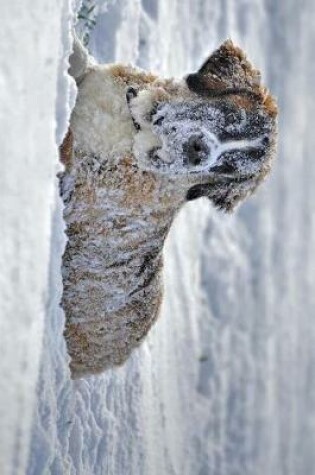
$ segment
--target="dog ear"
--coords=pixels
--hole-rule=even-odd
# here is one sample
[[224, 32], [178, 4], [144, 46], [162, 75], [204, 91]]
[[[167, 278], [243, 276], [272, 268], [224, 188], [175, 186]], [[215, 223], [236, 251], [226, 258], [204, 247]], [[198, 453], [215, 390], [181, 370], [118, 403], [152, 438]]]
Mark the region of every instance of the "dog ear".
[[69, 66], [70, 66], [68, 71], [70, 75], [74, 78], [78, 85], [84, 76], [87, 70], [90, 63], [90, 58], [88, 52], [82, 44], [76, 34], [74, 30], [72, 31], [73, 39], [73, 49], [72, 53], [69, 58]]
[[235, 46], [231, 40], [227, 40], [216, 50], [210, 56], [196, 73], [188, 75], [186, 81], [189, 89], [198, 94], [205, 95], [213, 95], [227, 89], [246, 89], [254, 94], [260, 91], [260, 72], [254, 68], [246, 58], [245, 54], [239, 47]]

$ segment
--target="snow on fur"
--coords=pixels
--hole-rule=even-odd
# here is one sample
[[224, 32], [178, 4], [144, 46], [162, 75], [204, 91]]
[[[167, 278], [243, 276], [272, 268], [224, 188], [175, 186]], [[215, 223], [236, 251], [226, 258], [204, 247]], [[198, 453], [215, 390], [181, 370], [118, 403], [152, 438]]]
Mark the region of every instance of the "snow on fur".
[[[124, 362], [145, 336], [157, 318], [162, 297], [162, 251], [164, 242], [176, 213], [186, 201], [203, 196], [210, 198], [215, 205], [229, 211], [255, 189], [269, 171], [274, 153], [276, 129], [276, 110], [271, 97], [256, 81], [242, 84], [242, 73], [248, 76], [249, 64], [239, 49], [225, 44], [213, 55], [223, 57], [229, 64], [240, 63], [237, 73], [239, 80], [236, 88], [234, 75], [228, 84], [229, 69], [224, 68], [224, 88], [217, 86], [219, 75], [223, 75], [221, 66], [217, 75], [204, 66], [188, 81], [162, 80], [131, 67], [90, 65], [79, 78], [77, 102], [72, 115], [68, 140], [61, 153], [66, 168], [61, 178], [61, 192], [65, 205], [64, 215], [67, 226], [68, 241], [63, 260], [64, 291], [62, 303], [66, 316], [66, 336], [73, 378], [95, 373]], [[209, 80], [212, 88], [209, 94]], [[211, 83], [211, 75], [216, 77]]]

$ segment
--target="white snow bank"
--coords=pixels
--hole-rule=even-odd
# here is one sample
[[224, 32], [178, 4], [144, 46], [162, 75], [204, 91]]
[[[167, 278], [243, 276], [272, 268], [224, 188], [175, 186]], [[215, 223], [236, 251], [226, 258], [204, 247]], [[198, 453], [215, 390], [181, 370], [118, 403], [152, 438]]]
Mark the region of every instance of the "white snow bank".
[[[4, 3], [1, 7], [0, 94], [0, 142], [2, 146], [0, 184], [1, 195], [0, 204], [1, 241], [0, 252], [0, 349], [1, 353], [0, 366], [0, 475], [24, 474], [26, 469], [36, 383], [39, 371], [45, 310], [48, 297], [48, 277], [52, 216], [55, 206], [54, 188], [56, 187], [57, 149], [55, 137], [57, 85], [65, 91], [69, 91], [69, 81], [60, 72], [60, 54], [66, 55], [69, 48], [69, 17], [67, 1], [34, 0], [26, 6], [15, 0]], [[69, 102], [67, 98], [63, 101], [64, 119], [69, 111]], [[58, 120], [59, 139], [65, 126], [65, 121]]]

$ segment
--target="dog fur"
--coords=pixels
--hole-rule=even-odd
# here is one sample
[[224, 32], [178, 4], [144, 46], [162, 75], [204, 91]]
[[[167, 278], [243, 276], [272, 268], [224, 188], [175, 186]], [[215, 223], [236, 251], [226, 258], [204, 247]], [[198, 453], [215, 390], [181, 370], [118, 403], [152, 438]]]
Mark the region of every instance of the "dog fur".
[[276, 102], [260, 83], [260, 75], [249, 63], [240, 49], [228, 41], [213, 53], [199, 71], [182, 80], [163, 80], [153, 75], [129, 66], [117, 65], [97, 65], [87, 61], [81, 48], [81, 67], [71, 66], [78, 85], [78, 96], [71, 118], [69, 131], [61, 148], [61, 159], [66, 168], [59, 178], [68, 240], [63, 259], [63, 290], [62, 305], [66, 314], [65, 336], [71, 361], [71, 373], [74, 378], [97, 373], [123, 363], [144, 338], [158, 315], [162, 297], [162, 252], [164, 242], [176, 213], [187, 200], [205, 196], [217, 207], [229, 211], [253, 192], [270, 171], [276, 144]]

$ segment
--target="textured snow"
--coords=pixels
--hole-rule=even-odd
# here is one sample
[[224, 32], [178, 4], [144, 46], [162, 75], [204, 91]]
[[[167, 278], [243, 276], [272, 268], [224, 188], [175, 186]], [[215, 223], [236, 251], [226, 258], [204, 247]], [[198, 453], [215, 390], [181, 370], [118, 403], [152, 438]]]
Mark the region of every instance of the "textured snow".
[[[48, 293], [48, 274], [52, 215], [54, 207], [54, 189], [58, 158], [55, 137], [56, 85], [62, 75], [58, 74], [59, 48], [66, 49], [66, 42], [61, 45], [62, 30], [68, 21], [66, 3], [61, 1], [34, 0], [30, 8], [23, 8], [19, 1], [7, 2], [1, 7], [2, 18], [0, 64], [0, 120], [1, 124], [0, 131], [2, 150], [1, 158], [2, 168], [0, 179], [1, 198], [0, 203], [1, 240], [0, 255], [0, 280], [1, 323], [0, 340], [1, 355], [0, 368], [0, 418], [1, 422], [0, 439], [0, 474], [24, 474], [26, 470], [32, 423], [32, 409], [35, 399], [35, 389], [39, 370], [45, 309]], [[66, 111], [69, 107], [67, 99], [63, 106], [63, 120], [66, 121]], [[64, 84], [68, 83], [68, 79], [64, 79]]]
[[[50, 230], [51, 234], [48, 303], [27, 474], [60, 474], [101, 475], [309, 475], [315, 472], [315, 215], [314, 210], [314, 70], [312, 47], [315, 39], [313, 22], [315, 6], [311, 0], [274, 2], [270, 0], [116, 0], [101, 6], [89, 47], [99, 61], [131, 61], [164, 75], [181, 75], [196, 70], [200, 62], [222, 40], [230, 35], [262, 70], [269, 86], [279, 98], [280, 114], [279, 157], [272, 178], [233, 218], [217, 214], [204, 199], [191, 203], [181, 212], [167, 243], [163, 312], [147, 341], [122, 368], [107, 372], [101, 376], [70, 382], [63, 333], [64, 316], [58, 306], [61, 291], [60, 263], [64, 242], [60, 200], [58, 202], [52, 227], [52, 172], [57, 161], [53, 137], [58, 46], [61, 47], [61, 17], [65, 23], [67, 15], [61, 16], [61, 4], [33, 1], [32, 10], [17, 13], [14, 3], [3, 7], [10, 26], [16, 21], [15, 32], [7, 26], [8, 53], [1, 56], [2, 61], [10, 57], [1, 70], [1, 118], [13, 118], [1, 127], [5, 139], [3, 192], [13, 197], [0, 203], [3, 228], [9, 232], [5, 254], [1, 261], [1, 300], [6, 302], [8, 318], [2, 322], [1, 347], [9, 355], [1, 362], [1, 473], [23, 473], [27, 453], [34, 383], [39, 359]], [[61, 138], [67, 119], [65, 62], [60, 70], [57, 103], [58, 135]], [[19, 93], [26, 99], [18, 110], [10, 111]], [[8, 283], [17, 282], [20, 290], [15, 295]], [[28, 70], [24, 83], [19, 73]], [[21, 38], [18, 31], [26, 31], [26, 37]], [[39, 96], [36, 102], [33, 94], [34, 89]]]

